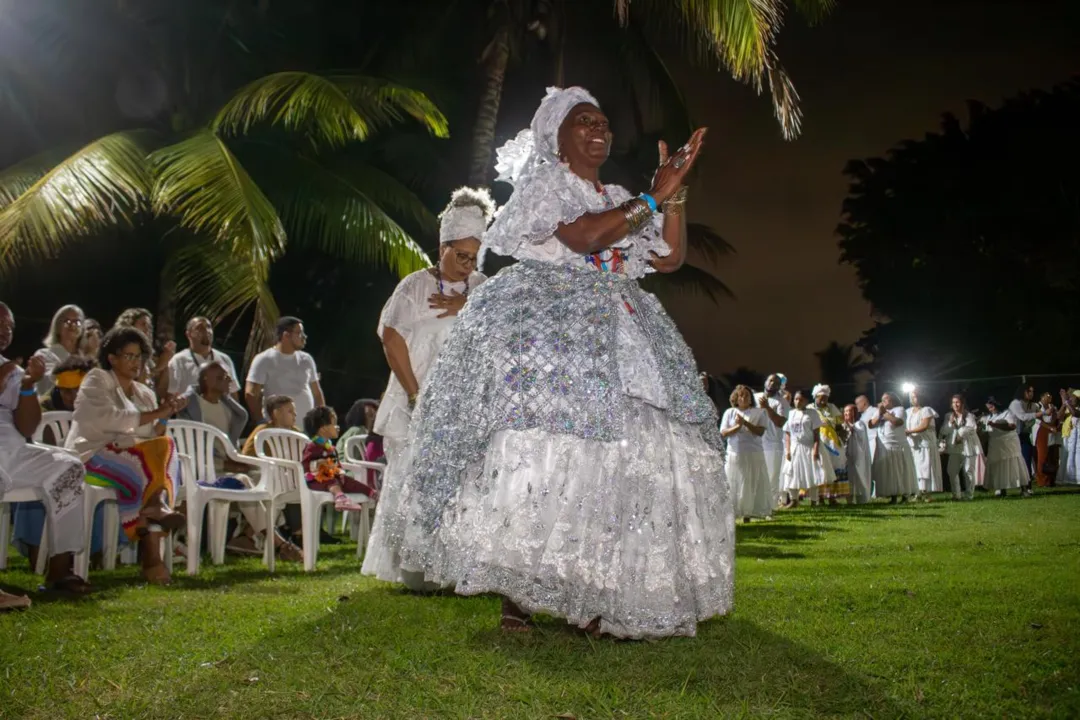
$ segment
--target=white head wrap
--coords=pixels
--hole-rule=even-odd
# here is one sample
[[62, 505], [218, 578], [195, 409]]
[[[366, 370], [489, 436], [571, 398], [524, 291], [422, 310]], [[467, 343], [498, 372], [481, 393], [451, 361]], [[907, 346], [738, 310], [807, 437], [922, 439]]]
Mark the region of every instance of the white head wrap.
[[528, 128], [524, 130], [496, 151], [496, 162], [497, 180], [518, 186], [537, 167], [545, 163], [559, 162], [558, 132], [565, 118], [574, 107], [584, 103], [599, 106], [598, 101], [587, 91], [580, 87], [561, 88], [549, 87]]
[[825, 395], [827, 397], [831, 396], [831, 389], [828, 385], [822, 384], [818, 384], [814, 386], [811, 395], [815, 398], [821, 395]]
[[485, 232], [495, 212], [495, 204], [487, 190], [464, 187], [453, 192], [450, 202], [440, 215], [440, 245], [466, 238], [474, 238], [482, 241]]

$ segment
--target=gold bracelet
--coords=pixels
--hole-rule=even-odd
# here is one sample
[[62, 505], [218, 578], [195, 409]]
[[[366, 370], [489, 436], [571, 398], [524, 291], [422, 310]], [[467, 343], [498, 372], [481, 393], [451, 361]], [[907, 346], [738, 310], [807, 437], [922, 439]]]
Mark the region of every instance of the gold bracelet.
[[630, 233], [640, 228], [651, 216], [651, 210], [645, 201], [637, 198], [624, 202], [620, 207], [629, 226]]
[[686, 202], [688, 194], [688, 190], [687, 186], [681, 186], [670, 198], [664, 201], [662, 205], [665, 213], [678, 214]]

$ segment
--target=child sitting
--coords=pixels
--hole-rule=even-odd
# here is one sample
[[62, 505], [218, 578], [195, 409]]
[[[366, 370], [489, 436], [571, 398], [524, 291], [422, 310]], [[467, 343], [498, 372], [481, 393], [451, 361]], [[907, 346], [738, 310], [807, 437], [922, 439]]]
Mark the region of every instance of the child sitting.
[[310, 489], [318, 491], [328, 491], [335, 496], [335, 511], [356, 511], [364, 508], [349, 501], [346, 493], [357, 493], [366, 495], [373, 500], [377, 499], [377, 490], [367, 482], [362, 482], [347, 474], [341, 466], [333, 441], [338, 437], [337, 417], [333, 409], [325, 406], [313, 408], [304, 418], [304, 430], [312, 439], [304, 450], [303, 459], [306, 480]]

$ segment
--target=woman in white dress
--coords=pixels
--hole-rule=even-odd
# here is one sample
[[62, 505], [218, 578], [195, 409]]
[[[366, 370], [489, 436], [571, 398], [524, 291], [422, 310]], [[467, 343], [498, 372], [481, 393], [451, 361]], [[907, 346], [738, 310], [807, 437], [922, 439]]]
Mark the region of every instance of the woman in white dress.
[[805, 391], [800, 390], [795, 393], [793, 400], [793, 407], [784, 426], [785, 440], [785, 461], [782, 473], [783, 490], [788, 493], [790, 500], [785, 506], [790, 508], [797, 507], [800, 502], [800, 491], [809, 492], [822, 483], [825, 477], [821, 461], [820, 435], [821, 419], [818, 413], [808, 408], [809, 398]]
[[1006, 497], [1008, 488], [1022, 489], [1022, 495], [1030, 495], [1029, 486], [1031, 479], [1022, 451], [1017, 428], [1021, 423], [1007, 406], [991, 397], [985, 402], [990, 415], [984, 419], [990, 437], [987, 455], [986, 488], [993, 491], [1000, 497]]
[[669, 158], [663, 144], [652, 190], [636, 199], [625, 188], [600, 183], [599, 172], [613, 141], [608, 121], [593, 97], [581, 88], [550, 89], [527, 130], [498, 151], [500, 179], [514, 184], [513, 194], [485, 236], [484, 248], [519, 259], [481, 287], [465, 308], [430, 375], [410, 431], [410, 506], [402, 511], [406, 528], [401, 564], [463, 595], [493, 593], [503, 596], [502, 630], [529, 631], [532, 612], [544, 612], [588, 631], [628, 638], [694, 636], [698, 622], [730, 611], [733, 593], [734, 525], [715, 406], [704, 392], [691, 352], [656, 298], [642, 291], [636, 280], [651, 271], [673, 272], [686, 260], [684, 181], [702, 146], [703, 130]]
[[844, 407], [844, 426], [848, 440], [845, 448], [847, 476], [853, 504], [864, 504], [872, 501], [872, 483], [871, 474], [872, 458], [867, 427], [862, 420], [856, 405], [850, 404]]
[[909, 394], [910, 406], [906, 413], [906, 437], [912, 449], [918, 486], [918, 496], [926, 502], [931, 502], [931, 493], [943, 492], [942, 470], [938, 444], [936, 421], [938, 415], [933, 408], [921, 405], [918, 389], [912, 389]]
[[746, 385], [737, 385], [730, 397], [731, 408], [726, 410], [720, 424], [721, 433], [727, 440], [727, 451], [725, 469], [732, 496], [736, 516], [742, 516], [746, 523], [753, 517], [764, 518], [771, 515], [772, 501], [771, 485], [765, 459], [763, 437], [769, 419], [764, 409], [753, 406], [753, 395]]
[[810, 491], [811, 504], [828, 501], [830, 505], [837, 505], [840, 498], [850, 499], [850, 486], [847, 479], [845, 444], [847, 439], [843, 425], [842, 412], [830, 401], [831, 393], [830, 385], [818, 384], [811, 390], [814, 402], [810, 409], [818, 414], [822, 424], [819, 431], [820, 445], [820, 459], [822, 482]]
[[[940, 431], [940, 437], [948, 456], [947, 471], [954, 500], [965, 497], [969, 500], [973, 499], [974, 487], [983, 485], [984, 481], [985, 464], [981, 442], [978, 436], [976, 419], [967, 409], [963, 395], [952, 395], [951, 404], [951, 412], [946, 416]], [[963, 472], [965, 493], [962, 494], [960, 476]]]
[[877, 444], [872, 467], [872, 476], [877, 497], [890, 497], [890, 504], [906, 501], [908, 496], [913, 496], [918, 492], [918, 487], [912, 450], [906, 438], [905, 412], [897, 396], [892, 392], [883, 394], [881, 402], [871, 417], [869, 427], [878, 429]]
[[481, 242], [496, 208], [487, 191], [462, 188], [453, 193], [450, 203], [440, 216], [440, 244], [438, 266], [412, 273], [400, 282], [382, 312], [377, 332], [382, 341], [391, 372], [388, 385], [375, 417], [373, 431], [382, 436], [387, 467], [370, 542], [361, 571], [384, 580], [404, 583], [412, 590], [433, 590], [437, 587], [424, 582], [422, 573], [402, 571], [400, 565], [400, 546], [404, 531], [402, 509], [409, 501], [402, 477], [408, 464], [406, 454], [411, 416], [419, 394], [470, 293], [478, 288], [487, 278], [476, 269]]

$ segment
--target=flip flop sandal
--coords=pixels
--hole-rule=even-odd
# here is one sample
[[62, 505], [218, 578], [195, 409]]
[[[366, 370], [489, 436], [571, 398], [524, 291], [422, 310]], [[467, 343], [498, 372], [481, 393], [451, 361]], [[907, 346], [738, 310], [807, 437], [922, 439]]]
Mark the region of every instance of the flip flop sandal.
[[93, 592], [93, 587], [85, 580], [77, 575], [72, 574], [64, 577], [50, 584], [50, 589], [54, 591], [74, 596], [85, 596]]

